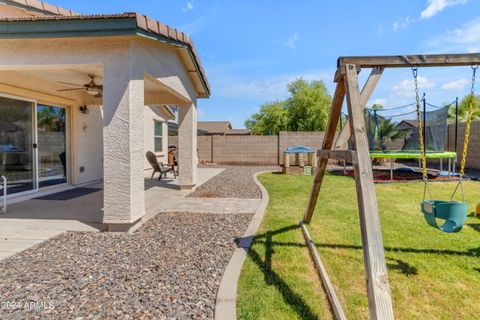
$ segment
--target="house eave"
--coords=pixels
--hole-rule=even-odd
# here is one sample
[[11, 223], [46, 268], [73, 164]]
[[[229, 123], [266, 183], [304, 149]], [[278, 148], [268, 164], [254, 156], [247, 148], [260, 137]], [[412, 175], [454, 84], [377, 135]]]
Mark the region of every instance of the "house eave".
[[99, 18], [83, 19], [71, 17], [68, 19], [35, 20], [9, 19], [0, 20], [0, 39], [34, 39], [57, 38], [94, 37], [121, 36], [138, 36], [160, 42], [187, 51], [190, 58], [195, 68], [196, 75], [200, 81], [202, 88], [197, 93], [199, 98], [208, 98], [210, 95], [209, 87], [195, 58], [193, 50], [191, 46], [180, 41], [172, 39], [162, 35], [142, 29], [138, 26], [136, 15], [127, 17]]

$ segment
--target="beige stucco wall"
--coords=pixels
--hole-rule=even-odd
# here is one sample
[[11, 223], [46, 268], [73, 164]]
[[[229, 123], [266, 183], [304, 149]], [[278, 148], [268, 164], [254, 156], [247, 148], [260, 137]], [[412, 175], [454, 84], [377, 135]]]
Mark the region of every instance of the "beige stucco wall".
[[[58, 100], [66, 100], [72, 114], [71, 155], [71, 182], [77, 184], [104, 178], [104, 222], [110, 224], [125, 224], [136, 223], [145, 213], [144, 191], [144, 171], [146, 167], [145, 149], [153, 146], [153, 117], [159, 115], [144, 105], [179, 104], [183, 121], [179, 128], [181, 143], [180, 154], [185, 153], [180, 157], [181, 165], [180, 183], [184, 185], [194, 185], [196, 181], [196, 108], [195, 104], [197, 92], [184, 64], [176, 49], [153, 40], [144, 39], [137, 36], [121, 37], [41, 39], [21, 39], [1, 40], [0, 45], [0, 73], [19, 73], [19, 79], [15, 84], [10, 76], [0, 77], [1, 82], [35, 91], [40, 91], [43, 96], [49, 95]], [[71, 92], [57, 92], [56, 79], [43, 79], [45, 73], [66, 69], [84, 70], [87, 68], [97, 68], [102, 75], [104, 90], [103, 102], [99, 100], [93, 101], [86, 93], [77, 95]], [[21, 79], [21, 74], [33, 70], [42, 70], [36, 79]], [[77, 108], [84, 104], [90, 104], [90, 114], [82, 115]], [[80, 173], [80, 167], [84, 167], [86, 172]], [[103, 118], [100, 105], [103, 104]], [[151, 124], [146, 126], [146, 121]]]
[[[99, 106], [89, 106], [89, 114], [83, 114], [76, 108], [72, 108], [71, 113], [73, 116], [73, 127], [71, 131], [71, 136], [73, 141], [71, 153], [72, 161], [70, 165], [71, 171], [71, 184], [81, 184], [96, 181], [103, 179], [103, 127], [102, 108]], [[83, 166], [83, 173], [79, 170]]]

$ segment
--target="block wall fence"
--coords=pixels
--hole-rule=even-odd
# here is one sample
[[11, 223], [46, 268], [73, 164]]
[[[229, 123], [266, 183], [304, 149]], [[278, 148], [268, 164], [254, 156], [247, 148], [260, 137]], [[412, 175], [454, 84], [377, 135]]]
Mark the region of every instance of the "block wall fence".
[[[320, 149], [323, 141], [324, 136], [324, 132], [280, 132], [279, 135], [269, 136], [261, 136], [257, 135], [245, 136], [198, 136], [198, 158], [201, 163], [233, 164], [254, 165], [283, 165], [283, 151], [288, 147], [297, 145], [301, 145], [311, 147], [315, 150]], [[474, 121], [472, 124], [467, 162], [467, 167], [480, 170], [480, 121]], [[451, 151], [455, 151], [455, 124], [449, 124], [447, 132], [446, 149]], [[458, 154], [458, 162], [460, 159], [464, 141], [465, 127], [465, 123], [459, 123], [457, 148]], [[177, 145], [177, 136], [169, 136], [169, 145]], [[292, 155], [291, 161], [295, 160]]]

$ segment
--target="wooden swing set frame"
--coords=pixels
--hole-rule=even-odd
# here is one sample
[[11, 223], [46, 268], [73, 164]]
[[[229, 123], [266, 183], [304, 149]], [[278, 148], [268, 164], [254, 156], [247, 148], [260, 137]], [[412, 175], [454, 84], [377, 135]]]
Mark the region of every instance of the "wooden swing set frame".
[[[326, 131], [321, 150], [317, 151], [318, 164], [305, 213], [304, 220], [301, 224], [304, 235], [315, 262], [334, 312], [335, 318], [340, 319], [346, 319], [345, 315], [322, 263], [319, 255], [315, 248], [304, 223], [310, 223], [314, 212], [329, 159], [340, 160], [346, 160], [352, 163], [354, 169], [364, 262], [370, 319], [394, 319], [393, 309], [384, 251], [377, 201], [374, 184], [372, 167], [369, 154], [369, 147], [363, 111], [383, 73], [385, 68], [468, 66], [480, 65], [480, 53], [466, 54], [411, 55], [389, 56], [362, 56], [342, 57], [338, 59], [335, 77], [336, 87]], [[343, 103], [346, 97], [348, 110], [349, 130], [352, 146], [351, 150], [331, 150], [333, 145]], [[371, 72], [361, 91], [358, 82], [358, 75], [362, 68], [372, 68]]]

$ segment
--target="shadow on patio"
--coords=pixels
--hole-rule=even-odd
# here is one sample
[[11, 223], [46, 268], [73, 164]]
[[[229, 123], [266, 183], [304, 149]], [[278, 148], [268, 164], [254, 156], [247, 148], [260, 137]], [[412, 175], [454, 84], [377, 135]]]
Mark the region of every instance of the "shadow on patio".
[[[0, 215], [0, 219], [28, 219], [51, 220], [72, 220], [81, 222], [100, 229], [103, 218], [103, 183], [96, 183], [51, 194], [39, 196], [31, 199], [9, 205], [7, 213]], [[146, 218], [150, 218], [159, 212], [164, 202], [177, 200], [183, 197], [190, 192], [179, 190], [178, 180], [173, 178], [170, 174], [158, 181], [157, 178], [151, 180], [149, 176], [145, 178], [145, 200]], [[198, 186], [209, 180], [222, 171], [224, 169], [210, 168], [198, 168]]]

